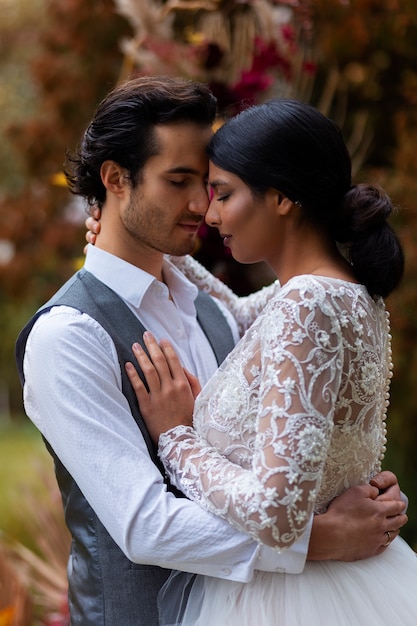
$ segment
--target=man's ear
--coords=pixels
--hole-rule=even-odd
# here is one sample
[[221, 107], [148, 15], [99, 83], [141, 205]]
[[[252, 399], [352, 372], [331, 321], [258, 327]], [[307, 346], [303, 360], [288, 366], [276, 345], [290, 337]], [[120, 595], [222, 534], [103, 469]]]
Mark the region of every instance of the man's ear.
[[128, 184], [129, 178], [127, 174], [126, 169], [122, 167], [114, 161], [110, 160], [107, 160], [102, 163], [100, 170], [101, 179], [107, 191], [114, 193], [116, 195], [120, 195], [124, 193]]

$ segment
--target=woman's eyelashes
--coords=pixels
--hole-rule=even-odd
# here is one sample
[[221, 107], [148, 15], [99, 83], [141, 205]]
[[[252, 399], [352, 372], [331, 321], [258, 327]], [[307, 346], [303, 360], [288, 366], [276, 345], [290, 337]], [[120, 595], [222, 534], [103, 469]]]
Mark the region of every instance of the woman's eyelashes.
[[220, 190], [217, 188], [218, 189], [214, 189], [211, 195], [212, 199], [214, 198], [216, 201], [221, 202], [227, 200], [230, 196], [232, 191], [228, 190]]
[[229, 198], [231, 194], [231, 190], [227, 188], [224, 184], [214, 180], [211, 184], [209, 181], [209, 197], [210, 201], [223, 202]]

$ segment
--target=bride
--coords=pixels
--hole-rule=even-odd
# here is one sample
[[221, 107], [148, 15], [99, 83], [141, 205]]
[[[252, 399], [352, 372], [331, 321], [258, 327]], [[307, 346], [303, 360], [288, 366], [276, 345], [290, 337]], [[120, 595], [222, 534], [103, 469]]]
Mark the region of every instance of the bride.
[[[202, 391], [194, 377], [184, 371], [168, 341], [159, 345], [148, 332], [144, 338], [151, 360], [137, 343], [133, 350], [149, 386], [147, 390], [131, 364], [126, 366], [151, 435], [159, 445], [159, 454], [172, 481], [190, 498], [259, 541], [283, 551], [303, 533], [312, 511], [319, 516], [333, 499], [349, 487], [369, 481], [380, 470], [386, 443], [385, 421], [392, 373], [389, 320], [383, 300], [401, 281], [404, 257], [398, 239], [386, 220], [393, 210], [388, 196], [369, 184], [352, 185], [350, 158], [338, 127], [311, 106], [292, 100], [275, 100], [247, 110], [225, 124], [209, 143], [211, 202], [205, 221], [217, 228], [236, 260], [245, 264], [265, 260], [278, 276], [273, 297], [248, 329], [252, 297], [242, 302], [190, 257], [174, 260], [196, 285], [227, 301], [247, 332]], [[411, 626], [417, 622], [417, 558], [409, 546], [398, 537], [384, 553], [361, 562], [308, 562], [300, 575], [257, 572], [249, 584], [197, 576], [185, 604], [174, 573], [161, 595], [161, 623], [200, 626], [389, 626]]]

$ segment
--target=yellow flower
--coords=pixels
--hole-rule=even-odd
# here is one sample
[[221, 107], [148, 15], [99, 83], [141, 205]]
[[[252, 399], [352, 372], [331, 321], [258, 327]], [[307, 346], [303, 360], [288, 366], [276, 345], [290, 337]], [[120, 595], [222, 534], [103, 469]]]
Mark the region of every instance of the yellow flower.
[[195, 45], [200, 45], [206, 42], [206, 37], [204, 33], [195, 31], [192, 27], [186, 27], [184, 30], [185, 40], [189, 43]]
[[65, 187], [67, 186], [67, 181], [65, 176], [63, 172], [59, 172], [55, 174], [54, 174], [50, 177], [50, 181], [51, 185]]

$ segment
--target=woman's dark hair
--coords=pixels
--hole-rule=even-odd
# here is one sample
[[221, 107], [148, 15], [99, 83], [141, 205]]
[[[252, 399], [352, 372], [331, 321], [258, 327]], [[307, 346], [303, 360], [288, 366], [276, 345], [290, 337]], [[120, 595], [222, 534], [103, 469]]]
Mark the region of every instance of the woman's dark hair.
[[101, 207], [106, 197], [106, 190], [101, 180], [100, 169], [103, 161], [112, 160], [128, 170], [131, 183], [134, 188], [139, 181], [142, 168], [150, 157], [158, 153], [159, 147], [156, 142], [154, 130], [156, 125], [182, 122], [193, 123], [203, 126], [209, 126], [213, 123], [216, 113], [216, 99], [205, 85], [176, 77], [140, 77], [130, 80], [111, 91], [98, 107], [90, 124], [86, 130], [77, 154], [73, 155], [67, 154], [65, 171], [70, 191], [75, 194], [84, 196], [90, 205], [96, 204]]
[[392, 203], [385, 193], [370, 185], [352, 185], [351, 160], [339, 127], [310, 105], [290, 99], [276, 99], [245, 110], [222, 126], [213, 137], [208, 146], [208, 156], [215, 165], [236, 175], [248, 185], [254, 195], [263, 195], [269, 188], [274, 188], [302, 207], [304, 216], [313, 223], [327, 230], [336, 243], [342, 244], [357, 279], [366, 286], [370, 294], [386, 297], [398, 284], [403, 274], [404, 260], [402, 248], [396, 235], [386, 220], [393, 211]]

